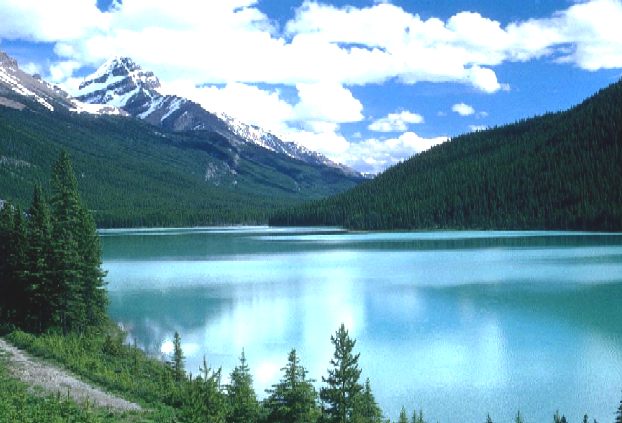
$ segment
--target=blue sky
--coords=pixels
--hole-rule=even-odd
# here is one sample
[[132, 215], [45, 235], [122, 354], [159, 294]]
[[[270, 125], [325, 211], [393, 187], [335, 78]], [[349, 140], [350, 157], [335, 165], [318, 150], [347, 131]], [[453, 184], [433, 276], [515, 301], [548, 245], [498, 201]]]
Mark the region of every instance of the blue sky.
[[81, 80], [111, 56], [129, 56], [146, 69], [153, 70], [162, 82], [162, 91], [189, 97], [213, 111], [222, 111], [275, 132], [283, 138], [297, 142], [364, 172], [375, 172], [459, 134], [570, 107], [622, 77], [622, 2], [618, 0], [569, 1], [565, 0], [486, 1], [466, 0], [375, 1], [227, 0], [200, 2], [189, 0], [98, 0], [59, 0], [42, 5], [36, 0], [0, 0], [0, 49], [17, 58], [21, 66], [74, 92]]

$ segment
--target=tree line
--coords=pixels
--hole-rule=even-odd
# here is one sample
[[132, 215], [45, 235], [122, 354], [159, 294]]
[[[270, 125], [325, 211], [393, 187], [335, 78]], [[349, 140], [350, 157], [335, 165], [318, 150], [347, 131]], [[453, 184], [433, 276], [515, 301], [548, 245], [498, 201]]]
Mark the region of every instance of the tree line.
[[483, 131], [463, 135], [433, 148], [389, 169], [375, 178], [344, 193], [325, 199], [281, 210], [270, 217], [270, 225], [326, 225], [368, 230], [403, 229], [558, 229], [622, 231], [622, 145], [622, 80], [608, 87], [569, 111], [554, 113]]
[[93, 218], [82, 202], [77, 187], [77, 181], [68, 154], [64, 151], [53, 166], [51, 178], [51, 195], [48, 202], [41, 187], [35, 185], [31, 205], [26, 212], [9, 202], [5, 202], [0, 212], [0, 322], [30, 331], [39, 333], [55, 328], [63, 332], [84, 332], [87, 328], [100, 325], [107, 320], [107, 295], [104, 285], [104, 273], [101, 268], [101, 247]]

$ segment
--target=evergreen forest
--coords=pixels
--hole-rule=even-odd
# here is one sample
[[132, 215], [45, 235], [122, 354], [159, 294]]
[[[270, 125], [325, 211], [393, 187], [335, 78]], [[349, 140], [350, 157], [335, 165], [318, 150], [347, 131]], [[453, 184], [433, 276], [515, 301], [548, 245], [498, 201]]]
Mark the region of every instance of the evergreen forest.
[[368, 230], [405, 229], [552, 229], [622, 231], [622, 104], [622, 80], [604, 89], [571, 110], [548, 114], [504, 126], [467, 134], [435, 147], [387, 170], [374, 179], [336, 196], [281, 210], [270, 218], [271, 225], [326, 225]]
[[308, 164], [251, 144], [236, 143], [215, 132], [203, 131], [171, 132], [129, 117], [77, 114], [61, 109], [51, 112], [26, 97], [15, 98], [29, 106], [22, 111], [0, 106], [0, 200], [10, 200], [24, 209], [29, 205], [34, 187], [40, 184], [44, 193], [51, 190], [48, 178], [56, 157], [64, 150], [70, 154], [79, 184], [78, 189], [85, 206], [91, 211], [98, 227], [152, 227], [266, 223], [269, 215], [277, 208], [331, 195], [353, 187], [361, 181], [361, 177], [346, 174], [339, 169]]

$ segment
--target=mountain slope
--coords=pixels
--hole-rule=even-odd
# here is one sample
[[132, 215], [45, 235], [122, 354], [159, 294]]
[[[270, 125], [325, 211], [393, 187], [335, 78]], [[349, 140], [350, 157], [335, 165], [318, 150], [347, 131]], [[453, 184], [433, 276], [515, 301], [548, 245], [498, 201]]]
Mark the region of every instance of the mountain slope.
[[128, 113], [153, 125], [174, 131], [207, 130], [218, 133], [240, 149], [249, 144], [259, 146], [279, 154], [314, 165], [326, 166], [340, 170], [348, 177], [361, 177], [358, 173], [342, 165], [333, 162], [321, 154], [311, 151], [292, 142], [286, 142], [259, 127], [246, 124], [223, 113], [215, 114], [204, 109], [200, 105], [185, 98], [172, 95], [165, 95], [160, 92], [161, 85], [157, 77], [151, 71], [145, 71], [131, 59], [126, 57], [116, 57], [106, 62], [91, 75], [87, 76], [79, 88], [77, 99], [83, 102], [93, 104], [105, 104], [123, 109]]
[[622, 80], [608, 87], [569, 111], [549, 114], [490, 130], [464, 135], [436, 147], [388, 170], [373, 180], [334, 197], [277, 213], [269, 220], [274, 225], [338, 225], [360, 229], [419, 229], [442, 228], [573, 229], [622, 230], [622, 105]]
[[[141, 226], [240, 223], [266, 223], [267, 214], [277, 207], [337, 193], [356, 185], [361, 180], [357, 175], [351, 176], [339, 168], [318, 163], [308, 163], [246, 141], [231, 133], [225, 123], [214, 115], [222, 130], [211, 128], [183, 131], [176, 131], [148, 124], [111, 104], [103, 105], [84, 103], [71, 98], [58, 88], [19, 70], [15, 61], [4, 55], [0, 55], [0, 200], [15, 200], [24, 206], [29, 204], [34, 184], [48, 179], [51, 165], [63, 148], [72, 156], [85, 203], [92, 208], [99, 226]], [[145, 75], [145, 81], [149, 82], [150, 75]]]

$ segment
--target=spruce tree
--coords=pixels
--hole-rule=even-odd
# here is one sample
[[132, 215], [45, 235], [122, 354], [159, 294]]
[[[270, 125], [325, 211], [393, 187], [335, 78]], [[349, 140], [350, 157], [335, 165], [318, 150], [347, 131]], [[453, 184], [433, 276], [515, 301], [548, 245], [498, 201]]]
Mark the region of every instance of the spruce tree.
[[227, 387], [227, 394], [229, 405], [229, 413], [227, 421], [233, 423], [252, 423], [257, 421], [259, 416], [259, 406], [253, 386], [252, 377], [247, 362], [244, 351], [242, 351], [239, 365], [235, 367], [230, 375], [230, 383]]
[[9, 202], [5, 202], [0, 210], [0, 321], [4, 322], [8, 322], [10, 301], [10, 292], [9, 275], [10, 273], [9, 258], [12, 253], [11, 248], [11, 243], [10, 239], [13, 228], [13, 215], [12, 206]]
[[49, 208], [44, 200], [41, 185], [36, 185], [33, 194], [32, 204], [29, 210], [29, 215], [27, 235], [27, 270], [25, 276], [29, 301], [28, 306], [30, 319], [27, 323], [28, 328], [37, 332], [43, 331], [50, 325], [53, 312], [51, 308], [49, 299], [52, 294], [50, 287], [50, 254], [51, 228]]
[[622, 423], [622, 400], [621, 400], [618, 408], [616, 411], [615, 423]]
[[185, 359], [181, 345], [181, 339], [179, 333], [176, 331], [174, 335], [173, 346], [173, 355], [171, 365], [173, 372], [173, 376], [176, 382], [181, 382], [185, 378], [184, 361]]
[[183, 402], [181, 413], [181, 421], [194, 422], [219, 423], [225, 423], [227, 416], [227, 399], [222, 390], [221, 383], [221, 370], [214, 371], [209, 368], [204, 357], [203, 365], [200, 369], [201, 375], [188, 383], [186, 394], [182, 396]]
[[82, 274], [82, 265], [77, 242], [80, 214], [80, 201], [77, 186], [77, 182], [67, 153], [63, 151], [59, 159], [52, 168], [52, 196], [51, 201], [53, 229], [52, 238], [51, 270], [50, 274], [53, 306], [55, 311], [54, 316], [54, 323], [60, 327], [64, 333], [71, 331], [81, 331], [85, 329], [87, 323], [83, 297]]
[[7, 281], [7, 293], [8, 301], [7, 308], [9, 321], [21, 327], [28, 318], [28, 295], [25, 275], [27, 270], [26, 263], [27, 246], [26, 229], [23, 210], [18, 206], [13, 208], [12, 227], [9, 233], [9, 247]]
[[402, 406], [399, 416], [398, 423], [409, 423], [408, 415], [407, 414], [406, 409]]
[[362, 391], [355, 399], [353, 414], [353, 422], [358, 423], [378, 423], [382, 422], [382, 411], [376, 402], [370, 384], [369, 378], [367, 378]]
[[520, 411], [517, 411], [517, 414], [515, 418], [514, 423], [523, 423], [523, 419], [520, 413]]
[[91, 326], [98, 326], [105, 322], [107, 315], [107, 296], [104, 279], [105, 273], [101, 268], [102, 261], [101, 254], [102, 254], [100, 240], [96, 230], [96, 226], [93, 218], [90, 212], [82, 204], [79, 211], [79, 223], [77, 241], [77, 245], [81, 258], [82, 297], [85, 309], [87, 324]]
[[288, 361], [286, 366], [282, 369], [283, 375], [278, 384], [274, 385], [272, 389], [266, 391], [269, 395], [265, 402], [268, 415], [266, 420], [271, 423], [311, 423], [316, 422], [320, 414], [317, 403], [318, 394], [312, 384], [314, 380], [306, 379], [307, 371], [300, 363], [295, 349], [292, 349], [288, 356]]
[[486, 421], [486, 423], [493, 423], [492, 419], [491, 418], [490, 414], [487, 414]]
[[359, 354], [352, 354], [356, 341], [351, 339], [343, 323], [331, 339], [335, 349], [333, 357], [330, 362], [331, 366], [328, 370], [328, 377], [322, 379], [326, 386], [321, 388], [320, 393], [320, 397], [324, 405], [324, 413], [326, 418], [329, 422], [340, 423], [345, 423], [351, 421], [352, 414], [356, 398], [363, 389], [359, 382], [361, 370], [358, 366]]

